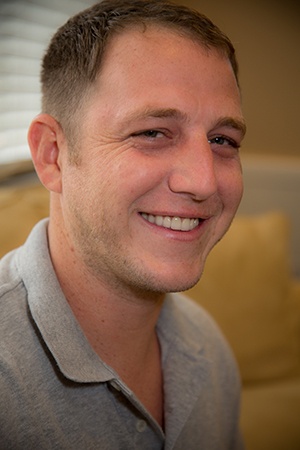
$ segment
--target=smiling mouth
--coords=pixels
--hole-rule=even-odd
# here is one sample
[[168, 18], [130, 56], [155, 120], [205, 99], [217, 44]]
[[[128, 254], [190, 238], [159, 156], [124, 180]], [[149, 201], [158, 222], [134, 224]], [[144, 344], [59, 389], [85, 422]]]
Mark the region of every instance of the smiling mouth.
[[148, 222], [164, 228], [171, 229], [177, 231], [191, 231], [197, 227], [200, 223], [200, 219], [196, 218], [186, 218], [166, 216], [154, 215], [149, 214], [145, 213], [141, 213], [141, 216]]

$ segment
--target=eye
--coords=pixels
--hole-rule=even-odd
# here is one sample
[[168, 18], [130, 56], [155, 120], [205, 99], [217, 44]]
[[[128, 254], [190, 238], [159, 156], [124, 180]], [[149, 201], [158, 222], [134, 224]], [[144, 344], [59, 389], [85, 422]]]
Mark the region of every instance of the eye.
[[172, 134], [169, 130], [165, 129], [160, 129], [151, 128], [135, 132], [130, 135], [131, 141], [133, 146], [137, 149], [144, 151], [148, 151], [158, 150], [160, 151], [168, 147], [172, 144]]
[[239, 147], [238, 143], [234, 140], [228, 137], [220, 135], [212, 138], [208, 140], [209, 143], [213, 145], [214, 144], [218, 146], [227, 146], [231, 147], [235, 149], [238, 149]]
[[150, 130], [147, 130], [135, 133], [131, 136], [135, 137], [139, 137], [143, 138], [143, 137], [151, 139], [154, 139], [159, 137], [163, 137], [164, 135], [164, 133], [158, 130], [152, 129], [148, 129]]

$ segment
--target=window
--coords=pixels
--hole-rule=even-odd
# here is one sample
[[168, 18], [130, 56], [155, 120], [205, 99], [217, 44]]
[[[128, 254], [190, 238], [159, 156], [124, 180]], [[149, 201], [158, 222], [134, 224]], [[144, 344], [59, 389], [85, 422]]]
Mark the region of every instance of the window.
[[92, 0], [1, 0], [0, 7], [0, 165], [19, 163], [31, 159], [27, 143], [27, 133], [28, 127], [33, 117], [40, 112], [40, 87], [39, 78], [41, 58], [52, 35], [70, 16], [94, 3]]

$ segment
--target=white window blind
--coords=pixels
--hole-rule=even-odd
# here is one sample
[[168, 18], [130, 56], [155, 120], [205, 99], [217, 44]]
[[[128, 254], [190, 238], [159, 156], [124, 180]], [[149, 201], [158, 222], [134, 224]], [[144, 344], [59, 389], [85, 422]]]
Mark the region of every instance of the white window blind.
[[30, 159], [30, 155], [27, 143], [27, 133], [28, 127], [33, 117], [40, 112], [40, 84], [39, 80], [41, 59], [53, 33], [72, 15], [94, 3], [90, 0], [0, 0], [0, 164], [3, 165]]

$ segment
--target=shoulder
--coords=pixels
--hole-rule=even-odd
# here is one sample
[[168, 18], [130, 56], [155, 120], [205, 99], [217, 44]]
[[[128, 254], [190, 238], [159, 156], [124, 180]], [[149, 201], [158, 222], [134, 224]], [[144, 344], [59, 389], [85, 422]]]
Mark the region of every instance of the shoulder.
[[[42, 221], [34, 227], [26, 241], [22, 246], [8, 253], [0, 259], [0, 304], [1, 312], [9, 303], [9, 309], [13, 308], [14, 300], [20, 299], [20, 296], [27, 298], [29, 287], [34, 284], [36, 285], [48, 251], [47, 247], [46, 226], [46, 221]], [[32, 282], [30, 284], [28, 280]]]
[[1, 350], [4, 350], [9, 341], [14, 341], [19, 335], [21, 338], [20, 334], [25, 322], [23, 317], [27, 315], [27, 293], [22, 279], [18, 271], [16, 261], [17, 255], [19, 250], [15, 250], [2, 258], [0, 262], [0, 305], [1, 325], [0, 330]]
[[10, 310], [14, 303], [14, 299], [19, 298], [20, 295], [25, 295], [23, 282], [18, 272], [16, 262], [16, 258], [18, 250], [14, 250], [3, 257], [0, 261], [0, 300], [1, 316], [3, 320], [3, 312], [8, 305]]
[[30, 283], [26, 283], [26, 273], [28, 273], [35, 284], [39, 285], [37, 269], [33, 266], [37, 264], [37, 255], [31, 252], [31, 245], [29, 245], [27, 240], [25, 244], [17, 249], [12, 251], [4, 256], [0, 261], [0, 315], [1, 319], [0, 336], [0, 368], [2, 372], [5, 367], [11, 370], [18, 370], [18, 365], [27, 365], [27, 358], [28, 352], [32, 350], [31, 344], [36, 340], [36, 332], [33, 323], [29, 302], [31, 293]]

